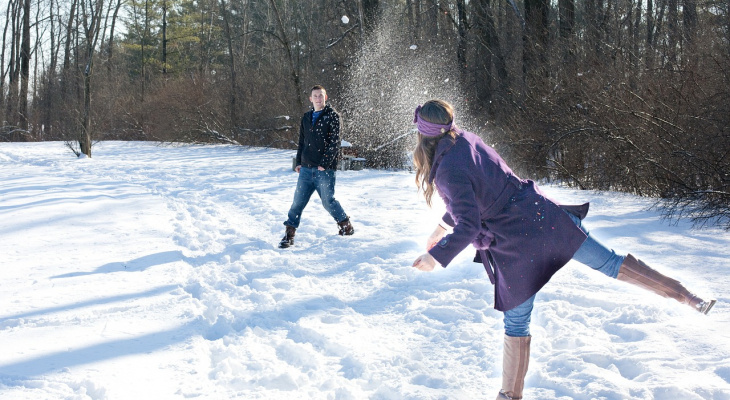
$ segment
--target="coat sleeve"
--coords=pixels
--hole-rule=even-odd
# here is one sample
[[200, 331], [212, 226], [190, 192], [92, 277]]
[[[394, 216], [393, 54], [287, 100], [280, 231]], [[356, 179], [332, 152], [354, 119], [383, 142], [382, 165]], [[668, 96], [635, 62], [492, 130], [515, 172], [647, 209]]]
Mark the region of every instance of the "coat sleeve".
[[296, 158], [296, 165], [302, 165], [302, 154], [304, 146], [304, 137], [305, 129], [304, 122], [307, 117], [307, 113], [305, 113], [300, 122], [299, 135], [297, 151]]
[[338, 154], [340, 141], [339, 139], [340, 135], [340, 115], [336, 112], [332, 112], [328, 131], [325, 135], [324, 139], [325, 149], [319, 165], [325, 168], [329, 168], [335, 164], [335, 161]]
[[462, 170], [451, 170], [441, 173], [442, 167], [435, 180], [436, 185], [455, 224], [452, 234], [447, 235], [432, 248], [429, 252], [442, 266], [446, 266], [463, 250], [475, 240], [481, 229], [480, 214], [473, 185], [468, 174]]
[[442, 219], [442, 223], [440, 225], [445, 226], [443, 227], [449, 226], [447, 227], [453, 228], [455, 225], [455, 223], [453, 219], [449, 213], [447, 212], [443, 215]]

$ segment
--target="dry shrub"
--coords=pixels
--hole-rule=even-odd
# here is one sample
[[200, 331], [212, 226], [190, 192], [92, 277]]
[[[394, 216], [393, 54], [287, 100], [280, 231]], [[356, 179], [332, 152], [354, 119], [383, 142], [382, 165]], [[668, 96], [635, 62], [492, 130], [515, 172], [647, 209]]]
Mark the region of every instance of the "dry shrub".
[[718, 224], [730, 228], [730, 63], [728, 55], [706, 46], [686, 50], [684, 61], [670, 68], [637, 69], [619, 54], [609, 62], [586, 65], [572, 73], [563, 72], [549, 91], [533, 91], [507, 125], [505, 137], [521, 167], [532, 176], [554, 180], [586, 189], [617, 190], [661, 198], [658, 204], [667, 218], [689, 218], [697, 224]]

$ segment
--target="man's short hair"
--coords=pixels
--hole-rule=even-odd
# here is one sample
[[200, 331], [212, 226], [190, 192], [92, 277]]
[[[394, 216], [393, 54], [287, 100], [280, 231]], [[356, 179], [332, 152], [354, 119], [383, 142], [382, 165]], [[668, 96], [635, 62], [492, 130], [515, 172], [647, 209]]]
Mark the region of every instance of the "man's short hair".
[[311, 88], [310, 93], [316, 90], [319, 90], [326, 93], [326, 89], [321, 85], [315, 85]]

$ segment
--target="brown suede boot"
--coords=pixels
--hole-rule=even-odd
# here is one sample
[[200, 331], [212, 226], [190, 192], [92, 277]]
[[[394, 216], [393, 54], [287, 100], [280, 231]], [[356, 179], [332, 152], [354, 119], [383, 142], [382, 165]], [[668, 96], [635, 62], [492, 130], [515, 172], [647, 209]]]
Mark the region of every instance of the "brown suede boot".
[[279, 244], [279, 248], [287, 248], [294, 245], [294, 238], [296, 230], [295, 228], [290, 226], [286, 226], [285, 236], [282, 239]]
[[339, 235], [353, 235], [354, 233], [354, 228], [351, 223], [349, 217], [347, 217], [342, 221], [338, 222], [339, 231]]
[[706, 301], [693, 294], [678, 281], [663, 275], [650, 267], [642, 261], [637, 259], [633, 255], [628, 254], [620, 268], [617, 278], [619, 280], [625, 281], [653, 292], [663, 297], [675, 299], [681, 303], [686, 304], [690, 306], [703, 314], [707, 314], [717, 301], [713, 299]]
[[531, 336], [521, 337], [512, 337], [505, 335], [504, 340], [503, 371], [502, 387], [496, 400], [503, 400], [522, 399], [524, 381], [528, 368], [530, 353]]

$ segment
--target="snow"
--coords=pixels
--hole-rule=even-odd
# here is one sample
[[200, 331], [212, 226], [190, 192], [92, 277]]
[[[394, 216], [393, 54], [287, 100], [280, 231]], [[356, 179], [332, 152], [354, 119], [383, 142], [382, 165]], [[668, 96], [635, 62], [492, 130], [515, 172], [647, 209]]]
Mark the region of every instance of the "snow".
[[[416, 192], [413, 173], [405, 171], [338, 171], [337, 198], [352, 218], [357, 233], [351, 237], [338, 237], [336, 226], [314, 195], [303, 217], [294, 248], [277, 250], [297, 177], [289, 165], [294, 151], [223, 146], [166, 146], [136, 142], [102, 142], [95, 145], [93, 158], [78, 159], [61, 143], [0, 143], [0, 399], [459, 399], [494, 398], [501, 384], [502, 314], [492, 308], [493, 290], [481, 266], [471, 262], [473, 250], [466, 250], [447, 268], [425, 274], [410, 267], [443, 212], [443, 204], [429, 209]], [[597, 273], [571, 261], [538, 295], [532, 326], [533, 347], [524, 396], [531, 399], [730, 399], [730, 312], [728, 308], [730, 233], [717, 229], [693, 230], [688, 223], [669, 224], [648, 208], [652, 201], [623, 194], [580, 191], [547, 185], [544, 191], [566, 203], [593, 202], [587, 223], [598, 238], [622, 252], [629, 251], [698, 292], [716, 296], [719, 302], [708, 316]]]

